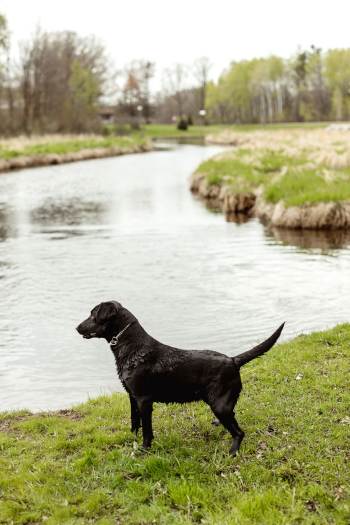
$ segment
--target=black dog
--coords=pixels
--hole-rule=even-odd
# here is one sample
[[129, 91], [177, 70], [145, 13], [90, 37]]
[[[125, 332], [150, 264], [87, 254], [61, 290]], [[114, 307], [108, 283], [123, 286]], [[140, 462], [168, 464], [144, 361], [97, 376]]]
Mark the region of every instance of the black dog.
[[77, 327], [77, 331], [85, 338], [105, 338], [110, 345], [114, 355], [119, 377], [130, 398], [131, 410], [132, 431], [139, 431], [142, 419], [143, 437], [143, 449], [149, 448], [153, 439], [152, 424], [152, 407], [154, 402], [181, 403], [202, 400], [208, 404], [218, 419], [230, 433], [233, 439], [230, 452], [234, 457], [244, 436], [235, 418], [233, 410], [241, 392], [242, 386], [239, 370], [243, 365], [267, 352], [275, 343], [281, 334], [284, 324], [267, 340], [250, 350], [235, 357], [229, 357], [223, 354], [210, 350], [197, 351], [181, 350], [162, 344], [147, 334], [138, 321], [129, 311], [116, 301], [109, 301], [96, 306], [92, 311], [90, 316]]

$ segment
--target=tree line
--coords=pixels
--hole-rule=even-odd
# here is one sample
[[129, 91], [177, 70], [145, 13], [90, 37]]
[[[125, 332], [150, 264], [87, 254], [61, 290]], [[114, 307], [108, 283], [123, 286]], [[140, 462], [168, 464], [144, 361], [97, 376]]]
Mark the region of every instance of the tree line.
[[206, 57], [199, 58], [191, 64], [177, 63], [163, 71], [161, 88], [153, 93], [151, 87], [156, 68], [155, 63], [147, 60], [133, 60], [118, 72], [108, 56], [104, 45], [95, 37], [81, 37], [72, 31], [46, 32], [38, 28], [31, 37], [21, 43], [18, 59], [13, 63], [10, 52], [10, 35], [5, 16], [0, 14], [0, 135], [62, 132], [102, 132], [104, 123], [102, 108], [107, 107], [105, 114], [111, 116], [114, 123], [128, 123], [136, 127], [140, 121], [168, 123], [185, 119], [190, 124], [199, 119], [199, 111], [206, 110], [205, 123], [260, 123], [341, 120], [350, 120], [350, 49], [335, 49], [324, 52], [313, 45], [309, 50], [300, 50], [292, 57], [285, 59], [277, 56], [232, 62], [215, 83], [209, 77], [213, 63]]
[[217, 122], [261, 123], [313, 121], [346, 120], [350, 119], [350, 49], [335, 49], [324, 52], [319, 48], [313, 46], [308, 50], [300, 51], [294, 56], [288, 59], [272, 56], [265, 58], [232, 62], [230, 66], [220, 77], [217, 83], [211, 82], [208, 87], [207, 105], [210, 113], [210, 118]]

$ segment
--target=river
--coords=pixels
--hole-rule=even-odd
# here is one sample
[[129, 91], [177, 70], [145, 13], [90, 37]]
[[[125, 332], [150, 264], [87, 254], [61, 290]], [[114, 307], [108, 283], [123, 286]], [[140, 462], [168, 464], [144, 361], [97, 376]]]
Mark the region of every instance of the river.
[[283, 336], [283, 340], [349, 319], [350, 275], [350, 235], [344, 232], [324, 233], [269, 231], [255, 219], [240, 222], [226, 222], [222, 214], [210, 210], [189, 192], [189, 176], [201, 162], [224, 149], [218, 146], [182, 145], [160, 146], [154, 152], [25, 170], [0, 175], [0, 276], [1, 298], [0, 325], [0, 411], [25, 407], [34, 411], [63, 408], [110, 390], [121, 390], [112, 354], [105, 340], [84, 340], [74, 330], [95, 305], [103, 301], [115, 299], [131, 310], [150, 334], [165, 343], [182, 348], [195, 349], [208, 348], [232, 355], [242, 352], [268, 336], [284, 321], [288, 321]]

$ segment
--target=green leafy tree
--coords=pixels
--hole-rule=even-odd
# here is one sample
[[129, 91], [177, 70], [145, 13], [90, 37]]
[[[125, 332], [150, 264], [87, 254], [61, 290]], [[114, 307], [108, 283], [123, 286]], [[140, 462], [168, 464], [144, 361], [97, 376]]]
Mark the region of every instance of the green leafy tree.
[[69, 81], [70, 95], [68, 103], [71, 116], [71, 130], [76, 132], [89, 131], [88, 127], [91, 120], [95, 119], [97, 115], [97, 101], [99, 94], [99, 83], [91, 69], [83, 67], [78, 60], [74, 60], [71, 67], [71, 76]]
[[249, 122], [251, 119], [251, 97], [250, 76], [253, 66], [251, 62], [248, 61], [232, 62], [229, 70], [223, 72], [218, 81], [216, 86], [212, 81], [207, 84], [207, 108], [211, 117], [215, 117], [222, 122], [236, 121], [243, 122]]
[[326, 55], [325, 62], [326, 67], [325, 72], [327, 83], [332, 92], [332, 112], [338, 121], [344, 118], [349, 118], [350, 102], [350, 49], [335, 49], [333, 50], [329, 50]]
[[306, 66], [309, 58], [309, 54], [306, 50], [298, 53], [296, 57], [291, 64], [292, 74], [292, 78], [295, 84], [297, 92], [296, 98], [295, 111], [295, 118], [298, 122], [302, 120], [300, 112], [300, 107], [303, 95], [306, 88], [307, 72]]
[[327, 96], [325, 86], [324, 62], [322, 54], [322, 49], [313, 45], [311, 48], [306, 66], [307, 80], [309, 91], [312, 96], [311, 111], [311, 118], [320, 121], [325, 119]]
[[240, 62], [232, 62], [231, 67], [226, 77], [226, 94], [231, 100], [235, 109], [235, 121], [246, 122], [250, 120], [251, 116], [251, 98], [252, 94], [251, 85], [251, 76], [254, 65], [254, 61], [248, 61], [244, 60]]
[[2, 14], [0, 12], [0, 49], [6, 49], [8, 46], [9, 39], [9, 35], [7, 21], [6, 17]]

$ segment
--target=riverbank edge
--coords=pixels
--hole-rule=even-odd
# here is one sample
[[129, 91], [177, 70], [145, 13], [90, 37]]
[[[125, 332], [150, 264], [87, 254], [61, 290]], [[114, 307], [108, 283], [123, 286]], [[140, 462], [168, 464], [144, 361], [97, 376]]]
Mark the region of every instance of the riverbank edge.
[[219, 208], [228, 216], [233, 213], [243, 213], [251, 217], [259, 218], [265, 224], [278, 228], [323, 230], [350, 229], [350, 202], [340, 203], [331, 202], [327, 203], [321, 202], [309, 205], [305, 205], [285, 207], [283, 200], [275, 204], [264, 201], [263, 197], [264, 189], [262, 185], [253, 192], [247, 193], [237, 193], [231, 187], [224, 184], [208, 185], [206, 173], [194, 173], [191, 178], [190, 188], [192, 192], [211, 205]]
[[152, 151], [155, 149], [152, 141], [148, 139], [144, 145], [131, 145], [127, 147], [119, 148], [106, 148], [102, 147], [90, 148], [84, 148], [76, 152], [69, 152], [61, 154], [52, 153], [40, 155], [21, 155], [11, 158], [0, 158], [0, 173], [31, 168], [62, 164], [88, 160], [104, 158], [118, 156], [128, 154], [142, 153]]
[[103, 525], [152, 523], [183, 524], [205, 523], [211, 525], [222, 523], [233, 525], [266, 523], [347, 524], [350, 506], [350, 451], [348, 442], [350, 393], [349, 362], [350, 324], [346, 323], [325, 331], [299, 336], [291, 341], [277, 345], [264, 357], [251, 363], [242, 369], [243, 391], [237, 407], [238, 421], [246, 433], [238, 458], [227, 457], [230, 439], [226, 431], [211, 425], [213, 417], [207, 406], [202, 403], [179, 405], [156, 404], [153, 417], [155, 438], [150, 454], [141, 453], [138, 449], [142, 439], [130, 433], [130, 412], [128, 396], [124, 393], [101, 396], [71, 409], [35, 414], [25, 411], [0, 414], [0, 521], [5, 524], [42, 523], [53, 525], [64, 522], [84, 523], [97, 520]]

